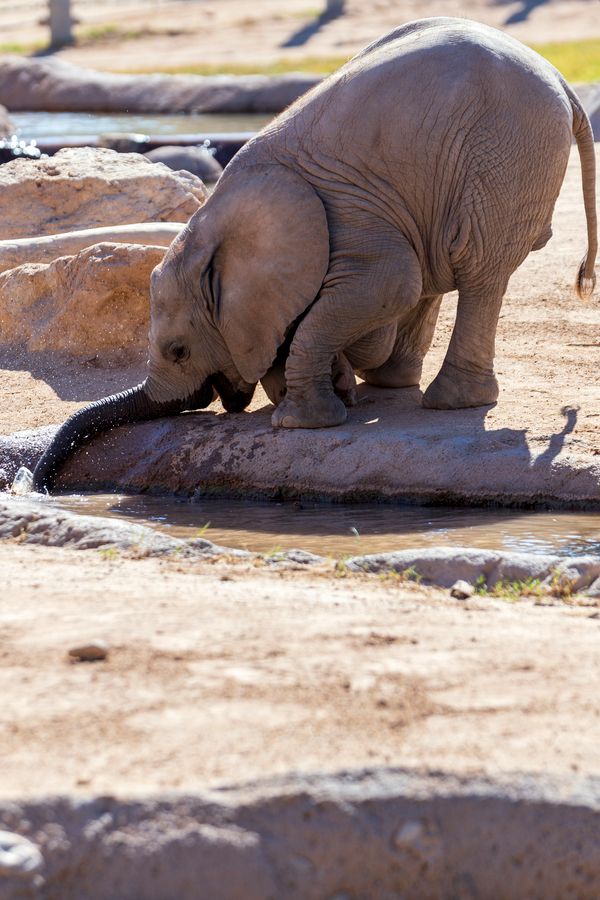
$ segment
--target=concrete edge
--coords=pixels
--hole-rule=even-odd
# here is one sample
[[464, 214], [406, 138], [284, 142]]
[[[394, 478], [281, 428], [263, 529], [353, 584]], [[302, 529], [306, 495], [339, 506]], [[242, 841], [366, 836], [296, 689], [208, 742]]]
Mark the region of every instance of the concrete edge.
[[284, 777], [190, 794], [146, 797], [63, 797], [0, 801], [0, 822], [7, 833], [31, 841], [29, 869], [22, 863], [6, 868], [0, 881], [1, 900], [31, 897], [88, 900], [129, 896], [142, 900], [165, 898], [293, 898], [329, 900], [406, 896], [433, 898], [444, 896], [512, 898], [519, 896], [596, 898], [600, 892], [600, 779], [578, 776], [558, 778], [515, 773], [495, 779], [459, 777], [441, 772], [421, 774], [405, 770], [380, 768], [309, 775], [294, 773]]

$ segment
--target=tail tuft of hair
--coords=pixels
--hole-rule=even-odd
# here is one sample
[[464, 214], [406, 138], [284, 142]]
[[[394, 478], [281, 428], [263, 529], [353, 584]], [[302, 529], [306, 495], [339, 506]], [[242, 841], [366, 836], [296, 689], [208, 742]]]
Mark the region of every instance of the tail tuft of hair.
[[583, 259], [580, 266], [575, 286], [575, 289], [578, 297], [582, 300], [588, 300], [593, 294], [596, 282], [596, 276], [593, 270], [589, 273], [586, 274], [587, 264], [587, 254]]

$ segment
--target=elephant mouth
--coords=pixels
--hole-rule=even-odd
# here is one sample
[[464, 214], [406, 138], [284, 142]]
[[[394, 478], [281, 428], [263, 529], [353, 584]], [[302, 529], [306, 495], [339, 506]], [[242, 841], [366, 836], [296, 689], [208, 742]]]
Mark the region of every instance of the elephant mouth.
[[224, 408], [227, 412], [234, 413], [243, 411], [251, 402], [256, 385], [251, 385], [248, 390], [242, 390], [234, 387], [227, 377], [223, 373], [219, 372], [209, 378], [208, 382], [217, 392]]

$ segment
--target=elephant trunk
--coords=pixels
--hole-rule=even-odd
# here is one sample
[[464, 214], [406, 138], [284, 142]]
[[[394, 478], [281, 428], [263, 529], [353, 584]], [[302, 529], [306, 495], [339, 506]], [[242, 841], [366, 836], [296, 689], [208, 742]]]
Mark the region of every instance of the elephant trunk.
[[33, 490], [41, 491], [52, 489], [58, 471], [67, 458], [85, 441], [102, 432], [124, 424], [178, 414], [186, 410], [203, 408], [209, 405], [213, 398], [214, 390], [209, 378], [201, 387], [191, 395], [183, 399], [174, 399], [160, 402], [152, 400], [148, 395], [145, 382], [127, 390], [96, 401], [77, 411], [61, 426], [50, 445], [38, 462], [33, 474]]

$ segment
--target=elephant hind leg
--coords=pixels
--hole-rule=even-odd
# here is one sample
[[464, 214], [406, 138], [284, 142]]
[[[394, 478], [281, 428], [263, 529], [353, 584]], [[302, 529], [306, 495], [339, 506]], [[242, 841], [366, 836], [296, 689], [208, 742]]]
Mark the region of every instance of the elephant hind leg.
[[381, 365], [375, 368], [361, 367], [359, 373], [367, 383], [381, 387], [398, 388], [414, 386], [419, 384], [422, 372], [423, 361], [432, 341], [443, 295], [424, 296], [407, 317], [398, 324], [395, 343], [387, 360]]
[[439, 373], [424, 393], [423, 404], [427, 408], [448, 409], [483, 406], [496, 402], [498, 395], [498, 385], [493, 369], [496, 329], [503, 297], [509, 277], [500, 277], [495, 272], [496, 278], [488, 277], [487, 283], [479, 284], [474, 283], [460, 284], [456, 319], [447, 353]]

